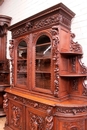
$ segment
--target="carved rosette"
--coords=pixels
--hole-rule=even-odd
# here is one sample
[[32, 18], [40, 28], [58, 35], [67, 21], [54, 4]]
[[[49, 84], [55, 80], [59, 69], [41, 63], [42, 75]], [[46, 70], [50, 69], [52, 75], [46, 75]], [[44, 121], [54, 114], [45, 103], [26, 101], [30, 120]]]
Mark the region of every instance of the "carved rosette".
[[14, 40], [12, 40], [14, 39], [10, 40], [9, 45], [10, 43], [9, 50], [10, 56], [11, 60], [10, 58], [11, 66], [11, 78], [12, 82], [11, 87], [13, 87], [14, 81], [14, 77], [13, 79], [14, 75]]
[[6, 119], [5, 126], [8, 125], [8, 94], [6, 92], [3, 96], [4, 98], [3, 103], [3, 107], [4, 111], [6, 114]]
[[54, 70], [54, 87], [55, 85], [54, 96], [57, 97], [58, 97], [59, 87], [59, 49], [58, 45], [59, 43], [59, 39], [58, 34], [59, 36], [59, 31], [57, 26], [53, 26], [52, 29], [52, 41], [53, 39], [52, 48], [52, 52], [53, 56], [54, 66], [55, 67]]
[[46, 126], [45, 130], [53, 130], [53, 113], [52, 115], [53, 111], [52, 113], [53, 109], [54, 108], [50, 107], [47, 109], [47, 115], [45, 119], [46, 125]]
[[73, 41], [74, 37], [75, 39], [75, 34], [73, 33], [71, 33], [71, 38], [70, 47], [70, 51], [74, 52], [78, 52], [82, 53], [82, 49], [81, 45], [76, 42]]
[[30, 129], [33, 130], [44, 130], [44, 124], [45, 126], [44, 118], [41, 117], [35, 114], [30, 112], [29, 115], [30, 113], [30, 123], [29, 121], [30, 125]]

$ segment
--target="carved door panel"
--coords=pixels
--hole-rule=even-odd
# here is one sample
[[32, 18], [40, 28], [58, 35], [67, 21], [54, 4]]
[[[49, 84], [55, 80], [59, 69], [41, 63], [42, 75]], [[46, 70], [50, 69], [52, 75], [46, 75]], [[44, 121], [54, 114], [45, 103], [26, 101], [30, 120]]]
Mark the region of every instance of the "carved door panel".
[[[70, 117], [70, 121], [69, 118], [67, 121], [67, 118], [63, 120], [57, 119], [56, 122], [57, 120], [56, 124], [57, 124], [55, 128], [55, 130], [86, 130], [85, 125], [85, 119], [78, 119], [74, 118], [72, 121]], [[64, 120], [65, 120], [65, 121], [64, 122]]]
[[20, 104], [16, 102], [10, 101], [9, 104], [9, 126], [14, 130], [25, 130], [24, 125], [25, 118], [24, 115], [25, 115], [24, 112], [24, 107]]
[[26, 108], [26, 116], [27, 114], [26, 119], [26, 130], [45, 130], [45, 119], [46, 113], [37, 109], [31, 107], [27, 107], [29, 108]]

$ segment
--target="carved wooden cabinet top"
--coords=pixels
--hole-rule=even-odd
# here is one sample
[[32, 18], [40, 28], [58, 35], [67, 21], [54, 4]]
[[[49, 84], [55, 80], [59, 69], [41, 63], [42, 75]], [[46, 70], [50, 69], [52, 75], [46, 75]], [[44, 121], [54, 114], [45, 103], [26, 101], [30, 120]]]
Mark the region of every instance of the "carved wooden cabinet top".
[[[43, 96], [44, 97], [47, 98], [48, 103], [50, 97], [55, 102], [52, 104], [58, 103], [57, 99], [62, 100], [69, 99], [69, 97], [74, 97], [78, 100], [79, 97], [84, 99], [84, 96], [86, 99], [87, 93], [87, 87], [85, 83], [86, 78], [87, 74], [87, 69], [81, 61], [82, 55], [83, 54], [81, 46], [76, 42], [73, 41], [75, 34], [71, 32], [71, 22], [72, 18], [75, 16], [75, 13], [73, 12], [63, 4], [61, 3], [58, 4], [39, 13], [32, 16], [13, 25], [9, 27], [9, 29], [12, 33], [12, 40], [10, 41], [10, 45], [12, 45], [8, 48], [10, 49], [11, 62], [12, 66], [12, 86], [11, 86], [14, 90], [18, 89], [18, 91], [25, 92], [25, 98], [27, 94], [27, 93], [39, 95], [43, 94], [42, 100], [44, 100]], [[68, 103], [70, 107], [71, 105], [71, 101], [70, 99]], [[78, 101], [75, 105], [77, 108], [77, 103], [80, 107], [80, 105]], [[47, 52], [48, 51], [47, 55], [43, 55]], [[74, 100], [73, 99], [72, 104], [74, 104]], [[67, 106], [66, 102], [63, 103]], [[23, 93], [22, 95], [19, 95], [24, 97]], [[13, 94], [16, 94], [16, 90], [15, 93]], [[63, 104], [60, 105], [63, 106]], [[8, 91], [11, 92], [13, 91]]]
[[6, 113], [7, 117], [7, 126], [6, 130], [14, 129], [21, 129], [26, 130], [30, 129], [35, 130], [81, 130], [87, 130], [87, 125], [85, 126], [87, 119], [87, 69], [81, 61], [82, 56], [83, 54], [81, 45], [77, 42], [74, 41], [75, 34], [71, 32], [71, 21], [75, 14], [63, 4], [60, 3], [39, 13], [32, 16], [13, 25], [8, 28], [12, 33], [12, 40], [10, 40], [10, 44], [9, 48], [11, 60], [11, 79], [12, 83], [10, 88], [5, 89], [6, 94], [4, 97], [4, 109]]
[[9, 30], [13, 31], [12, 32], [12, 38], [13, 38], [26, 34], [30, 32], [32, 32], [43, 29], [44, 27], [44, 29], [52, 26], [55, 24], [58, 24], [56, 25], [60, 24], [68, 28], [69, 30], [71, 27], [71, 20], [75, 15], [75, 13], [73, 12], [63, 4], [61, 3], [60, 3], [56, 5], [43, 11], [36, 14], [30, 17], [15, 24], [9, 27]]

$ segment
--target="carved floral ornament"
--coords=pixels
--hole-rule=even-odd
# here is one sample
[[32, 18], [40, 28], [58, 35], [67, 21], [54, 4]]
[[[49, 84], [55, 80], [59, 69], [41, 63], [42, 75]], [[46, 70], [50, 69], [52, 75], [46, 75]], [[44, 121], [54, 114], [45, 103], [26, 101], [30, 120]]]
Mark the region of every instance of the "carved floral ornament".
[[13, 38], [21, 35], [26, 33], [30, 31], [34, 31], [34, 30], [43, 28], [44, 27], [52, 26], [54, 24], [58, 24], [59, 23], [64, 24], [69, 28], [70, 28], [71, 22], [66, 18], [60, 14], [56, 14], [45, 18], [44, 20], [42, 17], [42, 19], [38, 21], [39, 20], [35, 21], [29, 21], [19, 27], [18, 29], [12, 31], [14, 32], [12, 32]]
[[68, 114], [75, 115], [87, 113], [87, 106], [73, 107], [65, 107], [60, 106], [56, 107], [56, 114], [55, 115], [63, 114], [64, 116], [64, 114], [67, 115]]
[[55, 89], [54, 92], [54, 96], [57, 97], [58, 97], [59, 87], [59, 46], [58, 48], [59, 40], [59, 30], [57, 26], [53, 26], [52, 29], [52, 36], [53, 44], [52, 42], [53, 52], [52, 50], [53, 55], [54, 67], [55, 65], [54, 74], [55, 75], [54, 82]]

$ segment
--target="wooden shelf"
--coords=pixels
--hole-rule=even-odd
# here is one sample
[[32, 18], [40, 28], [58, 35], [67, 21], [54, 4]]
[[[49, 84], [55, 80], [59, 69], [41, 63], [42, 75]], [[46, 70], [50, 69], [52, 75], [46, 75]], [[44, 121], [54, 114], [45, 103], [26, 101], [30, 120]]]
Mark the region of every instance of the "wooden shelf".
[[51, 59], [51, 57], [41, 56], [42, 57], [36, 56], [36, 59], [43, 59], [41, 60], [47, 59]]
[[68, 52], [69, 51], [65, 52], [60, 52], [60, 54], [70, 56], [78, 55], [82, 55], [84, 53], [78, 52], [70, 52], [72, 51]]
[[60, 74], [61, 77], [86, 77], [87, 75], [87, 74]]
[[51, 42], [49, 42], [47, 43], [37, 44], [36, 47], [41, 46], [47, 45], [51, 45]]
[[41, 71], [40, 72], [39, 70], [34, 72], [38, 73], [52, 73], [49, 71]]
[[9, 73], [9, 71], [1, 71], [0, 69], [0, 73], [7, 74], [5, 73]]

